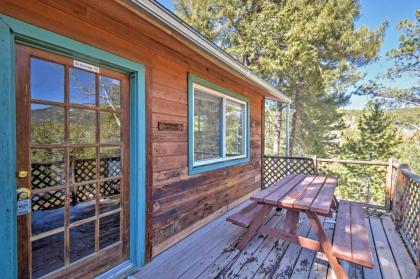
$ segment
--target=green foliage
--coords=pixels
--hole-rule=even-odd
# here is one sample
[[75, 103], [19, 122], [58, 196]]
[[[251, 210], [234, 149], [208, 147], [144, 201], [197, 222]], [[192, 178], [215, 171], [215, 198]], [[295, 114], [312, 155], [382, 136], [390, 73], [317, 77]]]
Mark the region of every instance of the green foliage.
[[[369, 105], [367, 110], [358, 118], [357, 131], [346, 137], [341, 147], [342, 157], [346, 159], [353, 159], [371, 161], [385, 161], [397, 154], [397, 147], [402, 141], [393, 125], [391, 118], [381, 109], [381, 103], [376, 102]], [[340, 185], [339, 194], [341, 198], [362, 201], [376, 204], [383, 205], [385, 197], [384, 189], [386, 168], [375, 166], [346, 164], [348, 165], [341, 165], [329, 166], [329, 173], [336, 175], [340, 177]]]
[[[370, 80], [361, 85], [357, 90], [356, 94], [369, 96], [387, 102], [391, 107], [395, 107], [403, 105], [420, 106], [420, 83], [419, 79], [420, 67], [420, 10], [416, 10], [416, 18], [413, 22], [406, 19], [401, 21], [396, 27], [402, 33], [399, 39], [399, 44], [398, 48], [390, 50], [387, 54], [388, 59], [394, 64], [386, 72], [381, 74], [374, 80]], [[391, 84], [402, 77], [407, 78], [413, 78], [417, 80], [415, 84], [408, 88], [398, 88], [394, 86], [383, 85], [386, 83]]]
[[[373, 31], [365, 27], [355, 28], [355, 21], [359, 15], [360, 7], [355, 0], [329, 1], [293, 0], [282, 1], [270, 0], [229, 0], [179, 0], [176, 5], [177, 14], [200, 32], [225, 50], [241, 63], [269, 81], [280, 90], [292, 98], [294, 114], [292, 120], [291, 146], [295, 154], [330, 154], [336, 137], [331, 136], [332, 132], [342, 127], [341, 115], [335, 110], [348, 102], [349, 96], [343, 93], [350, 86], [361, 79], [362, 75], [356, 68], [375, 59], [383, 38], [386, 22]], [[317, 143], [314, 138], [320, 138]]]

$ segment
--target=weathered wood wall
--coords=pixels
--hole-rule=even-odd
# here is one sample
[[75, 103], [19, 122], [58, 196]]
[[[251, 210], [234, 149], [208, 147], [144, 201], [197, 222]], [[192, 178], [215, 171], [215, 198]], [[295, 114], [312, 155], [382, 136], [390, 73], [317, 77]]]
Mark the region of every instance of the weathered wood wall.
[[[148, 209], [147, 220], [148, 253], [150, 257], [153, 245], [155, 254], [171, 244], [170, 240], [195, 223], [261, 186], [262, 106], [265, 94], [261, 89], [217, 66], [169, 33], [162, 30], [140, 16], [138, 11], [129, 11], [131, 5], [124, 1], [54, 0], [5, 0], [0, 3], [0, 12], [71, 38], [111, 52], [146, 66], [147, 116], [147, 160], [152, 163], [147, 165]], [[249, 163], [201, 174], [189, 176], [187, 166], [188, 160], [187, 151], [188, 147], [187, 122], [187, 75], [188, 71], [250, 99], [251, 119], [251, 159]], [[160, 121], [184, 124], [184, 131], [158, 131], [156, 124]]]

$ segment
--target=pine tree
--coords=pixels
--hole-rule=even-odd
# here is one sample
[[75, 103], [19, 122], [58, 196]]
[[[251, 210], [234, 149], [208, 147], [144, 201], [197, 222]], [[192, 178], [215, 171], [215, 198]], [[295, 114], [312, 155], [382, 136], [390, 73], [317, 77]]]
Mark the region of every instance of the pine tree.
[[381, 107], [383, 105], [377, 101], [368, 105], [368, 110], [360, 119], [358, 124], [359, 136], [358, 138], [347, 138], [346, 142], [343, 145], [343, 153], [345, 157], [354, 159], [355, 158], [362, 160], [386, 160], [395, 154], [395, 148], [401, 141], [400, 137], [397, 134], [397, 130], [392, 125], [391, 118], [387, 117]]
[[[357, 135], [353, 138], [347, 138], [341, 147], [342, 153], [342, 157], [349, 159], [376, 161], [386, 161], [392, 156], [396, 154], [395, 147], [401, 142], [401, 138], [398, 136], [397, 131], [393, 126], [390, 118], [386, 115], [382, 109], [382, 104], [378, 102], [374, 102], [369, 104], [367, 109], [359, 120], [358, 124]], [[361, 165], [353, 165], [350, 164], [337, 166], [331, 171], [340, 177], [339, 197], [347, 199], [366, 202], [380, 205], [384, 205], [385, 195], [384, 191], [385, 187], [385, 179], [384, 170], [377, 166]]]

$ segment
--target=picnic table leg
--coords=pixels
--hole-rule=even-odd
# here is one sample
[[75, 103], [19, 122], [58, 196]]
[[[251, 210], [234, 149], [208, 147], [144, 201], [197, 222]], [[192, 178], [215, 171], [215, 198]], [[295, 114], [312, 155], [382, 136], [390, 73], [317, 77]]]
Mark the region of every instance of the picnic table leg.
[[237, 248], [241, 250], [243, 250], [247, 244], [258, 231], [260, 227], [264, 224], [266, 217], [270, 211], [271, 211], [272, 207], [271, 205], [264, 205], [255, 216], [250, 225], [247, 231], [238, 243]]
[[318, 239], [320, 242], [322, 249], [326, 256], [335, 274], [338, 279], [348, 279], [348, 276], [345, 271], [343, 267], [338, 260], [332, 253], [332, 245], [326, 234], [320, 221], [316, 213], [305, 211], [311, 224], [312, 228], [317, 235]]
[[286, 214], [286, 216], [282, 227], [283, 231], [293, 234], [296, 234], [297, 229], [297, 225], [299, 221], [299, 212], [295, 210], [289, 209], [287, 209]]

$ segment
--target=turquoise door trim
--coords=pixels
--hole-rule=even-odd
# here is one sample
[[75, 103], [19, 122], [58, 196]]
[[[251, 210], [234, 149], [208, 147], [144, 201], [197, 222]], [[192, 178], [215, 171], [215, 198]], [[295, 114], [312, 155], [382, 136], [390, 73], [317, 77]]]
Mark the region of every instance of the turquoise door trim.
[[17, 228], [16, 219], [16, 180], [15, 176], [16, 166], [16, 118], [14, 66], [13, 37], [9, 27], [0, 18], [0, 113], [2, 117], [0, 124], [0, 221], [0, 272], [3, 278], [17, 278], [17, 243], [16, 232]]
[[[191, 175], [201, 173], [245, 163], [250, 161], [250, 135], [251, 131], [250, 122], [250, 103], [249, 98], [233, 92], [225, 88], [201, 78], [191, 73], [188, 73], [188, 160], [189, 174]], [[193, 120], [194, 116], [193, 93], [194, 95], [193, 84], [197, 83], [224, 94], [240, 100], [247, 103], [247, 108], [246, 114], [247, 122], [246, 141], [246, 156], [242, 158], [229, 160], [207, 164], [208, 165], [194, 166], [194, 148], [193, 144], [194, 128]]]
[[144, 66], [116, 55], [57, 34], [2, 14], [0, 14], [0, 71], [0, 104], [2, 119], [0, 123], [0, 131], [2, 139], [0, 143], [0, 188], [0, 258], [0, 273], [11, 278], [17, 278], [17, 241], [15, 192], [16, 186], [15, 176], [16, 154], [16, 115], [15, 94], [14, 47], [15, 42], [39, 48], [62, 55], [90, 62], [102, 66], [130, 74], [130, 261], [137, 266], [143, 266], [145, 260], [146, 192], [145, 179], [146, 175], [145, 170], [146, 119], [145, 114], [145, 70]]

